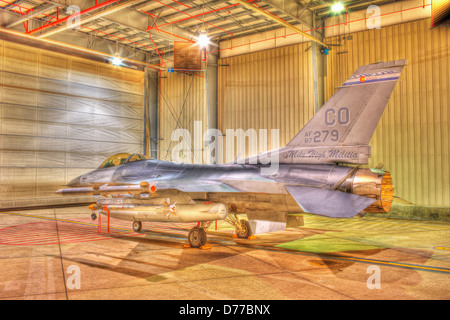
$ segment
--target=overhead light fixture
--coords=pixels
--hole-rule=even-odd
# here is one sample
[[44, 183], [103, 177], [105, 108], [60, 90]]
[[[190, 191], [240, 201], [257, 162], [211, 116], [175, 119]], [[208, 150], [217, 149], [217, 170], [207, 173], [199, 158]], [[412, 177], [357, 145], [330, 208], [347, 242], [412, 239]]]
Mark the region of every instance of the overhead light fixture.
[[339, 2], [335, 2], [337, 3], [334, 3], [331, 7], [332, 12], [337, 13], [338, 13], [344, 10], [345, 7], [344, 7], [343, 3]]
[[197, 40], [197, 44], [202, 48], [205, 48], [209, 43], [209, 38], [206, 34], [202, 33], [198, 36]]
[[[116, 52], [114, 54], [114, 58], [112, 58], [111, 63], [116, 66], [120, 66], [122, 63], [122, 59], [120, 59], [119, 54], [120, 54], [119, 51], [118, 52], [116, 47]], [[117, 48], [117, 43], [116, 46]]]
[[118, 57], [114, 57], [111, 62], [113, 65], [120, 66], [122, 63], [122, 59], [121, 59]]

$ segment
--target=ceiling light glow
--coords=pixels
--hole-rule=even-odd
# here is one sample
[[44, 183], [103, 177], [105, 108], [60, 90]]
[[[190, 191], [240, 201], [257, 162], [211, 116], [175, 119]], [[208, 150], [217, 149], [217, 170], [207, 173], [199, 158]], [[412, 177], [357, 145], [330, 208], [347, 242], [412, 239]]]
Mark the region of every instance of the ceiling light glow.
[[115, 56], [112, 60], [112, 64], [118, 66], [120, 66], [122, 62], [122, 60], [120, 58], [116, 57]]
[[209, 37], [205, 34], [200, 34], [198, 38], [197, 39], [197, 43], [201, 48], [205, 48], [209, 43]]
[[332, 5], [331, 10], [336, 13], [340, 12], [344, 10], [344, 6], [341, 2], [337, 2]]

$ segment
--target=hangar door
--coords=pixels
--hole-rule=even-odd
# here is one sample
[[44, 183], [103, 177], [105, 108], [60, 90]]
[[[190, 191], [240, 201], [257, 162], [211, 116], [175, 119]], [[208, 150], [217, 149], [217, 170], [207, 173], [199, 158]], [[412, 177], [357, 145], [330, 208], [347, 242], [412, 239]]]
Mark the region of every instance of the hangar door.
[[0, 208], [55, 204], [89, 200], [85, 198], [67, 198], [55, 195], [54, 192], [74, 177], [98, 167], [104, 159], [113, 154], [121, 152], [142, 153], [144, 129], [144, 73], [138, 71], [34, 48], [0, 40]]
[[[277, 48], [226, 58], [219, 60], [219, 67], [218, 116], [219, 129], [224, 133], [229, 129], [241, 129], [245, 131], [249, 129], [255, 129], [259, 134], [259, 129], [268, 129], [266, 150], [272, 149], [271, 130], [279, 130], [279, 141], [276, 142], [280, 147], [286, 145], [314, 114], [314, 102], [313, 75], [311, 50], [308, 50], [309, 42]], [[235, 159], [238, 154], [237, 149], [230, 159]], [[246, 156], [252, 155], [247, 151]]]
[[[207, 127], [207, 121], [206, 94], [205, 79], [203, 75], [191, 75], [183, 73], [169, 73], [165, 71], [161, 73], [159, 85], [159, 95], [158, 99], [159, 103], [158, 126], [159, 133], [158, 150], [160, 160], [187, 162], [187, 163], [202, 162], [203, 143], [202, 142], [203, 135]], [[175, 152], [183, 140], [186, 144], [184, 150], [188, 150], [187, 155], [182, 152]], [[193, 141], [196, 137], [201, 140], [197, 144]]]

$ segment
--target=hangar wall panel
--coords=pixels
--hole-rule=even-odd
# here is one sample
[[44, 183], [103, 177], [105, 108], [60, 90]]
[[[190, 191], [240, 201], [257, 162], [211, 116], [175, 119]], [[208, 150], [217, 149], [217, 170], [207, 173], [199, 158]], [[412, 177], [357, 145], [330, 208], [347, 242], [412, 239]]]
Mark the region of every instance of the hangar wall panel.
[[371, 142], [372, 152], [371, 167], [382, 161], [385, 165], [384, 169], [391, 170], [395, 185], [395, 194], [418, 205], [450, 207], [449, 137], [450, 131], [450, 78], [450, 28], [440, 27], [430, 30], [430, 19], [422, 20], [354, 33], [349, 35], [326, 38], [326, 43], [341, 44], [341, 46], [333, 47], [327, 61], [327, 75], [325, 79], [325, 100], [329, 99], [335, 91], [360, 65], [398, 59], [408, 59], [408, 64], [395, 88]]
[[[198, 124], [199, 131], [202, 138], [207, 127], [206, 88], [204, 75], [190, 75], [183, 73], [171, 73], [164, 71], [160, 73], [159, 94], [158, 101], [159, 109], [158, 126], [159, 134], [158, 153], [161, 160], [173, 161], [177, 160], [190, 163], [201, 162], [201, 154], [204, 145], [200, 142], [197, 146], [194, 142], [195, 128], [196, 121]], [[186, 138], [186, 145], [191, 154], [185, 154], [177, 152], [178, 159], [173, 159], [172, 154], [173, 148], [180, 144], [183, 140], [172, 141], [172, 135], [176, 129], [185, 129], [186, 131], [181, 137]], [[198, 147], [196, 151], [193, 147]]]
[[[223, 134], [228, 129], [241, 129], [245, 131], [254, 128], [257, 132], [261, 129], [268, 129], [268, 136], [266, 150], [271, 150], [270, 130], [279, 129], [279, 146], [286, 145], [314, 114], [314, 99], [313, 76], [311, 64], [311, 51], [308, 42], [294, 45], [225, 58], [219, 60], [219, 65], [228, 65], [219, 67], [218, 125]], [[225, 158], [236, 159], [237, 148], [232, 156], [224, 154]], [[250, 155], [247, 148], [246, 156]], [[226, 149], [224, 145], [224, 153]]]
[[98, 166], [104, 159], [113, 154], [121, 152], [135, 152], [142, 153], [144, 104], [143, 96], [144, 73], [137, 71], [24, 46], [8, 42], [0, 41], [0, 207], [12, 207], [39, 204], [56, 204], [74, 200], [54, 195], [54, 192], [71, 179]]

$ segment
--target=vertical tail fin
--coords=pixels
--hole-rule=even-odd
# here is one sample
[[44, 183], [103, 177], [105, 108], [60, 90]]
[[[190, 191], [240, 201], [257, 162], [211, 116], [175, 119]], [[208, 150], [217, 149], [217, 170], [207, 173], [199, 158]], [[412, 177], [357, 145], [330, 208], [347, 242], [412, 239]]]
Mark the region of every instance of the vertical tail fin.
[[403, 69], [407, 63], [406, 59], [360, 66], [351, 76], [287, 145], [280, 150], [280, 163], [333, 163], [342, 162], [358, 164], [366, 164], [371, 153], [369, 143], [384, 110]]
[[397, 60], [389, 62], [366, 65], [359, 67], [351, 76], [287, 145], [287, 148], [335, 146], [355, 146], [368, 145], [404, 66], [408, 64], [406, 60]]

